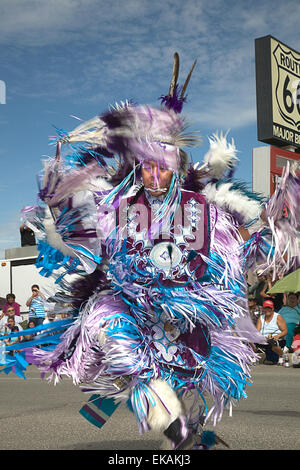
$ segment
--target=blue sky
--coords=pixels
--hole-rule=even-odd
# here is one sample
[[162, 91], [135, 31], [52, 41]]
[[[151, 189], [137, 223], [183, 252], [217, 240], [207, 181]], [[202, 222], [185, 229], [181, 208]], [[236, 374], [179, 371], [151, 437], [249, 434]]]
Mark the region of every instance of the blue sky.
[[49, 143], [49, 137], [55, 135], [55, 126], [70, 130], [79, 123], [72, 116], [88, 119], [105, 110], [111, 104], [130, 98], [139, 103], [158, 104], [157, 98], [168, 91], [175, 50], [179, 53], [181, 61], [179, 82], [183, 82], [194, 60], [198, 60], [188, 90], [188, 101], [183, 110], [195, 128], [201, 131], [203, 145], [192, 151], [193, 161], [201, 161], [208, 148], [208, 137], [216, 131], [230, 131], [229, 138], [233, 137], [239, 152], [239, 164], [236, 176], [251, 184], [252, 172], [252, 148], [265, 144], [257, 142], [254, 39], [269, 34], [299, 51], [300, 47], [300, 5], [296, 0], [277, 1], [183, 0], [0, 0], [0, 80], [6, 84], [6, 103], [0, 105], [0, 155], [1, 169], [0, 192], [0, 259], [4, 257], [4, 248], [20, 246], [19, 228], [21, 207], [36, 203], [36, 176], [40, 169], [43, 156], [53, 155], [54, 149]]

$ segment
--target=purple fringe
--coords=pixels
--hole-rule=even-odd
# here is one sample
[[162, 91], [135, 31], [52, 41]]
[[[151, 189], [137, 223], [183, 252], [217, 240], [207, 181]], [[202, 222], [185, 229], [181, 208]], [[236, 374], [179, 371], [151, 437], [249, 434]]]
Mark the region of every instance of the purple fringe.
[[103, 361], [104, 354], [100, 346], [98, 337], [106, 316], [116, 314], [124, 311], [124, 304], [121, 300], [115, 299], [110, 295], [103, 295], [95, 294], [86, 305], [80, 316], [62, 336], [61, 341], [57, 346], [55, 350], [51, 352], [38, 349], [33, 351], [34, 359], [34, 363], [38, 365], [43, 374], [49, 373], [48, 380], [54, 380], [55, 384], [61, 379], [63, 375], [72, 378], [74, 384], [87, 383], [92, 383], [103, 373], [106, 368]]

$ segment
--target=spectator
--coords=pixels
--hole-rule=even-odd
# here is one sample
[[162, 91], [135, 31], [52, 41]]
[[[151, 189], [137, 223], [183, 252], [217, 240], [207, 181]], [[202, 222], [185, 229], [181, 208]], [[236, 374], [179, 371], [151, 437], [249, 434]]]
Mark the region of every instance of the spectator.
[[72, 312], [73, 310], [72, 304], [67, 300], [70, 300], [66, 294], [62, 291], [58, 291], [55, 295], [47, 299], [49, 301], [47, 302], [55, 303], [54, 308], [52, 313], [56, 315], [56, 319], [59, 318], [63, 319], [68, 318], [73, 316]]
[[7, 314], [7, 309], [12, 306], [15, 310], [15, 314], [16, 316], [20, 316], [20, 304], [15, 301], [16, 298], [14, 294], [12, 293], [6, 295], [6, 302], [3, 307], [3, 309], [2, 309], [5, 314]]
[[282, 349], [285, 343], [284, 339], [287, 333], [287, 329], [285, 321], [282, 316], [274, 311], [274, 303], [270, 300], [265, 300], [263, 304], [263, 313], [258, 319], [256, 327], [260, 333], [264, 336], [267, 342], [267, 345], [259, 345], [259, 347], [265, 351], [266, 355], [264, 363], [270, 365], [278, 363], [279, 357], [281, 357], [283, 353]]
[[36, 325], [37, 326], [41, 325], [45, 319], [45, 311], [44, 302], [45, 300], [43, 296], [39, 290], [39, 286], [37, 284], [33, 284], [31, 288], [32, 293], [31, 297], [27, 300], [26, 304], [29, 308], [29, 310], [28, 314], [29, 320], [34, 320]]
[[73, 309], [72, 304], [68, 302], [64, 302], [62, 305], [63, 307], [63, 311], [61, 311], [61, 319], [69, 318], [73, 317]]
[[298, 297], [296, 293], [289, 293], [287, 297], [287, 305], [283, 306], [278, 312], [284, 319], [286, 323], [288, 331], [286, 338], [286, 346], [290, 351], [288, 352], [292, 352], [292, 343], [294, 335], [294, 331], [296, 327], [300, 321], [300, 306], [298, 303]]
[[34, 234], [33, 230], [32, 230], [24, 224], [23, 223], [20, 227], [21, 245], [22, 247], [27, 246], [31, 246], [36, 245], [35, 235]]
[[250, 315], [253, 322], [255, 326], [256, 326], [258, 319], [262, 313], [262, 307], [259, 305], [257, 305], [256, 297], [248, 295], [248, 303]]
[[5, 332], [5, 327], [7, 320], [7, 319], [3, 311], [2, 314], [0, 316], [0, 334], [4, 334]]
[[[48, 324], [54, 322], [56, 319], [56, 313], [53, 311], [47, 313], [47, 317], [44, 321], [43, 324]], [[53, 336], [62, 331], [60, 330], [56, 331], [52, 331], [51, 333], [49, 333], [48, 332], [49, 336]], [[52, 343], [49, 343], [49, 347], [51, 344]], [[46, 344], [43, 346], [47, 346]]]
[[[22, 342], [23, 339], [22, 336], [19, 336], [14, 338], [8, 339], [4, 339], [5, 345], [8, 346]], [[19, 331], [19, 327], [15, 325], [16, 326], [12, 326], [11, 331], [11, 332], [15, 332]], [[13, 355], [14, 351], [10, 351], [10, 354]]]
[[7, 323], [10, 318], [13, 318], [16, 326], [18, 326], [21, 331], [23, 329], [21, 325], [22, 321], [22, 319], [20, 316], [16, 316], [14, 307], [10, 306], [9, 308], [8, 306], [7, 312], [6, 310], [7, 316], [6, 321]]
[[294, 331], [294, 336], [292, 344], [293, 353], [292, 356], [292, 364], [294, 368], [300, 368], [300, 322], [296, 327]]
[[15, 321], [15, 317], [14, 316], [10, 316], [10, 318], [9, 316], [5, 325], [5, 334], [7, 334], [13, 332], [13, 328], [17, 327], [19, 329], [16, 331], [22, 331], [23, 329], [20, 324], [16, 325]]
[[52, 322], [55, 321], [56, 317], [56, 313], [54, 311], [52, 312], [48, 312], [47, 315], [46, 319], [44, 320], [43, 324], [47, 324]]
[[264, 275], [262, 270], [258, 270], [256, 274], [257, 276], [257, 280], [253, 285], [249, 287], [248, 291], [248, 295], [254, 296], [256, 300], [257, 305], [258, 305], [262, 306], [263, 300], [261, 293], [264, 288], [266, 284], [266, 276]]
[[[23, 336], [22, 342], [29, 341], [33, 340], [36, 335], [35, 333], [31, 334], [28, 334]], [[27, 329], [34, 328], [36, 325], [34, 321], [33, 320], [29, 320], [31, 321], [28, 321], [27, 325]]]
[[31, 321], [28, 321], [27, 327], [28, 329], [31, 328], [35, 328], [36, 326], [36, 324], [34, 320], [29, 320]]
[[274, 294], [268, 294], [268, 291], [272, 288], [276, 281], [272, 281], [272, 274], [268, 273], [265, 280], [265, 283], [260, 293], [261, 298], [263, 302], [266, 300], [270, 300], [274, 303], [274, 307], [275, 311], [279, 311], [283, 305], [283, 295], [282, 293]]

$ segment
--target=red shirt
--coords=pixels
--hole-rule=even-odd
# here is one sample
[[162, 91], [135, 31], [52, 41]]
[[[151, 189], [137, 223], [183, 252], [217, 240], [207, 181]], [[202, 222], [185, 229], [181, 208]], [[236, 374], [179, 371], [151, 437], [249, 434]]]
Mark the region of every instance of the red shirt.
[[293, 350], [296, 351], [300, 350], [300, 334], [298, 334], [294, 336], [292, 346]]

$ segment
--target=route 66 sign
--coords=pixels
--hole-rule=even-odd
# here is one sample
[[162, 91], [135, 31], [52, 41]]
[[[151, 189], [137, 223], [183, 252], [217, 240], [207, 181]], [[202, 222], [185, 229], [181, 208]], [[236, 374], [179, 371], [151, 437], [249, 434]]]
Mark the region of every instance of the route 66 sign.
[[267, 36], [255, 40], [256, 77], [257, 111], [258, 140], [272, 144], [281, 147], [290, 145], [294, 147], [296, 151], [300, 151], [300, 54], [271, 36]]
[[[298, 130], [300, 129], [300, 101], [299, 103], [300, 93], [300, 55], [288, 49], [278, 42], [274, 46], [272, 54], [273, 56], [273, 63], [272, 86], [274, 90], [273, 98], [275, 98], [275, 102], [273, 106], [273, 117], [277, 122], [282, 121], [282, 124], [290, 124]], [[276, 41], [272, 40], [272, 44]]]

